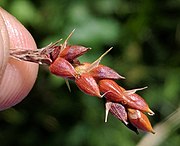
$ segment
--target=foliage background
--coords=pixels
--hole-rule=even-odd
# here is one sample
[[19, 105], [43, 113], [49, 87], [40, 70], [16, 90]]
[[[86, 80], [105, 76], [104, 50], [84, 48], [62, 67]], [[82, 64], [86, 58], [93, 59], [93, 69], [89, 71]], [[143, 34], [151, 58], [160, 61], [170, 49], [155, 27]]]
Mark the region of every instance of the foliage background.
[[[155, 111], [156, 115], [149, 118], [153, 125], [162, 121], [180, 105], [180, 0], [138, 0], [134, 1], [130, 0], [93, 0], [89, 1], [83, 0], [42, 0], [1, 0], [0, 5], [19, 19], [32, 34], [39, 48], [59, 39], [64, 38], [75, 28], [77, 29], [70, 40], [70, 44], [79, 44], [93, 48], [89, 53], [81, 57], [81, 61], [93, 61], [110, 47], [113, 46], [113, 50], [102, 60], [102, 64], [109, 66], [117, 71], [122, 75], [126, 77], [125, 81], [117, 82], [127, 89], [142, 87], [148, 85], [149, 89], [139, 92], [149, 104], [151, 108]], [[66, 146], [132, 146], [137, 144], [145, 134], [137, 135], [129, 130], [111, 115], [108, 122], [104, 124], [104, 103], [96, 98], [84, 94], [80, 92], [73, 82], [71, 84], [72, 92], [70, 93], [67, 88], [63, 79], [54, 76], [49, 73], [47, 66], [41, 66], [35, 86], [24, 101], [10, 109], [0, 112], [0, 146], [7, 146], [11, 145], [22, 146], [33, 146], [31, 145], [55, 146], [59, 145]], [[172, 130], [170, 136], [159, 146], [167, 146], [171, 145], [176, 146], [180, 143], [180, 131], [179, 126]]]

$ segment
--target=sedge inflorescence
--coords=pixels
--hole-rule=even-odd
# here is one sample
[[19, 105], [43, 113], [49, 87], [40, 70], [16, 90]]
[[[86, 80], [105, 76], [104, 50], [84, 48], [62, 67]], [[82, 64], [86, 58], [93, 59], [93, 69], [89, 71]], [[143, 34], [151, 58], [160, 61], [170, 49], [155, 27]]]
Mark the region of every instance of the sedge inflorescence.
[[71, 36], [73, 31], [64, 42], [63, 44], [59, 44], [60, 40], [41, 49], [33, 50], [10, 50], [10, 56], [23, 61], [28, 61], [40, 64], [48, 64], [51, 73], [60, 77], [64, 78], [70, 90], [68, 79], [74, 81], [78, 88], [83, 92], [89, 95], [94, 96], [105, 99], [105, 122], [107, 122], [107, 118], [109, 112], [117, 118], [127, 127], [138, 134], [138, 129], [148, 132], [155, 133], [148, 118], [145, 113], [147, 113], [150, 115], [154, 115], [154, 113], [149, 107], [145, 100], [139, 95], [135, 92], [144, 89], [148, 87], [134, 89], [130, 90], [126, 90], [115, 82], [117, 80], [126, 79], [114, 70], [107, 66], [100, 64], [101, 59], [113, 48], [111, 48], [108, 50], [92, 63], [85, 62], [83, 63], [79, 61], [78, 57], [81, 56], [91, 49], [83, 46], [75, 45], [69, 45], [68, 40]]
[[145, 100], [141, 96], [136, 93], [136, 91], [145, 89], [146, 87], [137, 89], [127, 90], [122, 87], [115, 82], [115, 80], [126, 79], [111, 68], [104, 65], [100, 64], [101, 59], [109, 52], [112, 48], [111, 48], [102, 55], [95, 61], [92, 63], [81, 63], [77, 58], [81, 56], [91, 49], [83, 46], [73, 45], [68, 45], [67, 41], [72, 34], [70, 34], [63, 44], [50, 46], [49, 48], [54, 49], [49, 53], [48, 57], [51, 61], [49, 64], [49, 69], [51, 73], [63, 78], [67, 81], [70, 80], [74, 81], [78, 88], [84, 93], [92, 96], [96, 96], [100, 98], [105, 98], [105, 110], [106, 108], [105, 117], [105, 122], [107, 122], [107, 118], [109, 112], [117, 118], [126, 126], [134, 132], [138, 133], [138, 129], [148, 132], [155, 133], [148, 118], [145, 113], [147, 113], [152, 116], [154, 113], [149, 107]]

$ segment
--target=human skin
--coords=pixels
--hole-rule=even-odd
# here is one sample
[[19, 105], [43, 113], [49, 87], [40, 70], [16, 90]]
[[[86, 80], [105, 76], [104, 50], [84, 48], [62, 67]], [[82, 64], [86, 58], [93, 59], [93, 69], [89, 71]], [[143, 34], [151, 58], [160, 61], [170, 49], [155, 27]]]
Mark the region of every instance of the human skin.
[[11, 49], [37, 49], [36, 44], [33, 38], [26, 28], [13, 16], [6, 11], [2, 8], [0, 6], [0, 110], [4, 110], [13, 106], [22, 101], [28, 94], [32, 88], [34, 84], [37, 77], [38, 69], [38, 64], [22, 61], [20, 61], [11, 57], [10, 58], [9, 51]]

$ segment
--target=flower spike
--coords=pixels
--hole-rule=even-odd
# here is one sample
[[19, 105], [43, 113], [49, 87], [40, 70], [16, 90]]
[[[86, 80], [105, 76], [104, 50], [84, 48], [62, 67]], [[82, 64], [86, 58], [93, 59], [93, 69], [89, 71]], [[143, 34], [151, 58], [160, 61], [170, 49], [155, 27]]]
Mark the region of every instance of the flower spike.
[[75, 30], [75, 28], [67, 37], [63, 44], [59, 44], [61, 39], [54, 43], [52, 43], [41, 49], [34, 50], [18, 49], [10, 49], [10, 56], [19, 60], [32, 62], [40, 64], [45, 64], [49, 65], [49, 69], [51, 73], [64, 78], [70, 92], [71, 91], [70, 86], [68, 81], [69, 79], [75, 82], [75, 83], [80, 90], [86, 94], [93, 96], [96, 96], [100, 98], [104, 97], [106, 101], [105, 106], [105, 122], [107, 122], [109, 112], [119, 120], [127, 127], [131, 130], [138, 134], [138, 129], [148, 132], [155, 133], [148, 118], [144, 113], [145, 111], [150, 115], [154, 115], [154, 113], [149, 107], [145, 100], [139, 95], [135, 92], [146, 89], [148, 87], [139, 88], [128, 90], [125, 89], [116, 83], [114, 80], [125, 79], [125, 78], [109, 67], [101, 64], [100, 63], [102, 59], [112, 48], [109, 49], [104, 53], [96, 60], [92, 63], [81, 63], [78, 57], [86, 53], [86, 52], [91, 49], [83, 46], [75, 45], [69, 45], [68, 41], [73, 34]]

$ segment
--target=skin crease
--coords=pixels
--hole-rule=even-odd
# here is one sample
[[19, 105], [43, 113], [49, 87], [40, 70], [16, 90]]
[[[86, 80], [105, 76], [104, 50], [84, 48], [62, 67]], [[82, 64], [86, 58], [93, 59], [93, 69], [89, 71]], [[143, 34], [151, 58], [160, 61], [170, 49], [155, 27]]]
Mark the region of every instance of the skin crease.
[[38, 69], [38, 64], [22, 61], [20, 61], [9, 56], [9, 50], [12, 49], [37, 49], [36, 44], [32, 36], [31, 35], [26, 29], [17, 19], [0, 7], [0, 110], [4, 110], [13, 106], [20, 102], [25, 98], [32, 88], [34, 84], [37, 77]]

